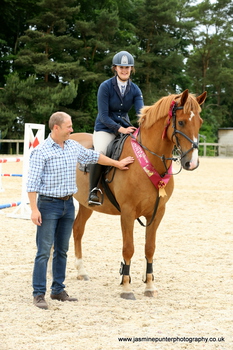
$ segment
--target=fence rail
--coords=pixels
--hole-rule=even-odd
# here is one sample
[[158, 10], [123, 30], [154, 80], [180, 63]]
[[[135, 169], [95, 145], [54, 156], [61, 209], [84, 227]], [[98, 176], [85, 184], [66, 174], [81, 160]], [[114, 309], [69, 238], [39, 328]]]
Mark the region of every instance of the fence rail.
[[[8, 151], [8, 153], [12, 154], [12, 150], [11, 145], [13, 144], [11, 143], [16, 144], [16, 150], [15, 154], [18, 155], [19, 155], [19, 145], [20, 143], [24, 143], [24, 140], [20, 140], [16, 139], [13, 140], [9, 139], [8, 140], [4, 139], [0, 139], [0, 143], [7, 143], [9, 144]], [[0, 152], [1, 150], [1, 149], [0, 147]], [[1, 146], [1, 144], [0, 145]]]
[[201, 155], [206, 156], [218, 156], [233, 157], [233, 144], [229, 144], [211, 143], [199, 143], [200, 149], [202, 152], [202, 146], [203, 148], [203, 155], [201, 152]]

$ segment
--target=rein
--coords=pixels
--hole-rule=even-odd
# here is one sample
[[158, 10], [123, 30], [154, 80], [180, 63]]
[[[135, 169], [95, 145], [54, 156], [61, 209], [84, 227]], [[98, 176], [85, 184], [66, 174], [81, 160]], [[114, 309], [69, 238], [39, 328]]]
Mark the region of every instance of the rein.
[[[174, 175], [178, 174], [181, 170], [181, 169], [175, 174], [169, 174], [169, 169], [166, 164], [166, 161], [169, 160], [173, 161], [175, 162], [180, 161], [181, 157], [166, 157], [163, 155], [161, 156], [152, 151], [142, 144], [134, 135], [130, 133], [131, 138], [139, 144], [141, 148], [142, 148], [150, 153], [155, 156], [156, 156], [161, 159], [165, 168], [165, 173], [159, 176], [164, 177], [166, 175]], [[138, 130], [138, 136], [140, 139], [140, 130]]]

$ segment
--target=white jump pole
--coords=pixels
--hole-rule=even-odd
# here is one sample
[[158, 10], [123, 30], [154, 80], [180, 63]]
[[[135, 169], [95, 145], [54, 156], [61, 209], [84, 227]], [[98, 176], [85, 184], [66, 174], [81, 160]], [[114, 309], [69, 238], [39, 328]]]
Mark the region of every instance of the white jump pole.
[[[26, 189], [27, 180], [29, 168], [29, 161], [30, 155], [33, 149], [44, 140], [45, 130], [45, 125], [25, 123], [24, 134], [24, 148], [23, 165], [22, 188], [21, 203], [15, 210], [12, 214], [7, 214], [8, 217], [26, 219], [30, 219], [31, 215], [31, 211], [29, 205], [28, 206], [29, 201]], [[35, 137], [32, 130], [33, 130], [37, 130]]]

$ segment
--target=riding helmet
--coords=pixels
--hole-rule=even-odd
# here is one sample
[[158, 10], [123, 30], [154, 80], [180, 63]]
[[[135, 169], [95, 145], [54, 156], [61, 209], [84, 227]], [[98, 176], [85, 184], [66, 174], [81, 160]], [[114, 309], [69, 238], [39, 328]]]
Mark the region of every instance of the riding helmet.
[[134, 66], [134, 59], [132, 55], [128, 52], [126, 51], [123, 51], [119, 52], [113, 57], [112, 64], [114, 66]]

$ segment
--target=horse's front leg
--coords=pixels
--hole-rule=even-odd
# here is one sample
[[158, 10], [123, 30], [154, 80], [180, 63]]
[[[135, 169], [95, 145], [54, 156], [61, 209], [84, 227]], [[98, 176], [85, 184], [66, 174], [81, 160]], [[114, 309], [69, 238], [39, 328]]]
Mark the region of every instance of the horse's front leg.
[[135, 300], [135, 297], [130, 285], [131, 281], [130, 272], [130, 267], [131, 259], [134, 253], [133, 233], [134, 223], [134, 219], [127, 215], [121, 215], [121, 224], [122, 232], [123, 244], [122, 253], [124, 261], [124, 262], [121, 263], [120, 273], [122, 277], [121, 280], [122, 289], [123, 289], [121, 294], [120, 296], [124, 299]]
[[89, 280], [88, 274], [87, 273], [84, 267], [82, 257], [82, 238], [84, 233], [85, 225], [87, 221], [93, 212], [92, 210], [83, 206], [83, 205], [79, 204], [79, 210], [73, 225], [73, 233], [75, 252], [75, 266], [77, 270], [77, 279], [82, 280]]
[[152, 224], [147, 227], [146, 230], [145, 254], [145, 262], [143, 274], [143, 280], [146, 284], [144, 295], [150, 297], [155, 297], [157, 294], [157, 290], [154, 283], [153, 266], [153, 258], [156, 246], [156, 232], [160, 222], [164, 214], [165, 210], [161, 208], [158, 212], [157, 211], [156, 217]]

